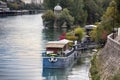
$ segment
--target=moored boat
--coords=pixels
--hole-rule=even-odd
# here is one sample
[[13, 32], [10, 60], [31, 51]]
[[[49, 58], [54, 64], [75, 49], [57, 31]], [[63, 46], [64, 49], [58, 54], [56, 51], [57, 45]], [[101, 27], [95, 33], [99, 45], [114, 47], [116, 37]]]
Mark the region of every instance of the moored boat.
[[[43, 68], [66, 68], [72, 65], [79, 56], [78, 52], [76, 51], [75, 46], [73, 43], [73, 42], [69, 40], [63, 39], [64, 40], [56, 41], [49, 41], [46, 45], [46, 51], [42, 53], [43, 61]], [[74, 46], [72, 46], [73, 44]]]

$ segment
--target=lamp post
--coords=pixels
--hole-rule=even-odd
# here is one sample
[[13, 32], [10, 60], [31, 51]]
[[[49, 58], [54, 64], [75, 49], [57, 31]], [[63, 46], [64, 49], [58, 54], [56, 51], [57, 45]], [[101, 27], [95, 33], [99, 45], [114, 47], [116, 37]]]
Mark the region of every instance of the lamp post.
[[113, 32], [113, 40], [115, 37], [115, 33], [114, 35], [115, 31], [114, 29], [115, 27], [115, 16], [116, 10], [114, 9], [116, 9], [115, 5], [116, 7], [116, 2], [114, 1], [112, 1], [113, 7], [113, 29], [112, 34]]
[[54, 8], [55, 20], [54, 24], [54, 28], [58, 28], [57, 25], [57, 19], [60, 15], [61, 10], [62, 12], [62, 8], [58, 3]]

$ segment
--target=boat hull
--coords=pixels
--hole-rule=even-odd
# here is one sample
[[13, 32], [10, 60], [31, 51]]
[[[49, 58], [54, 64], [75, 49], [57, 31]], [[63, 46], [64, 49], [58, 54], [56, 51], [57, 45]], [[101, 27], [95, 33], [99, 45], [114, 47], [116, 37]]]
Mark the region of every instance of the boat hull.
[[55, 61], [50, 61], [51, 59], [51, 57], [43, 57], [43, 68], [66, 68], [72, 65], [73, 65], [73, 63], [77, 60], [78, 56], [78, 54], [75, 50], [72, 54], [66, 57], [54, 57]]

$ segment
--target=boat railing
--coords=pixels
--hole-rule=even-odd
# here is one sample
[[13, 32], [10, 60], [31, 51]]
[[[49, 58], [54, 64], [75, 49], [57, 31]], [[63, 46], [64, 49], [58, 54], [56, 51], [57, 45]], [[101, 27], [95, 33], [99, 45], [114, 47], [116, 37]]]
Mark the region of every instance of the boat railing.
[[72, 54], [75, 50], [73, 49], [71, 50], [67, 53], [66, 52], [65, 56], [68, 56]]
[[[59, 57], [61, 56], [57, 57], [58, 58], [62, 59], [67, 58], [67, 56]], [[49, 58], [51, 57], [45, 56], [42, 57], [45, 58]]]
[[47, 52], [45, 51], [42, 52], [42, 56], [45, 57], [49, 57], [53, 56], [58, 57], [66, 57], [72, 54], [75, 50], [73, 47], [71, 50], [65, 51], [61, 53], [63, 54], [54, 53], [56, 54], [52, 53], [54, 54], [47, 54]]

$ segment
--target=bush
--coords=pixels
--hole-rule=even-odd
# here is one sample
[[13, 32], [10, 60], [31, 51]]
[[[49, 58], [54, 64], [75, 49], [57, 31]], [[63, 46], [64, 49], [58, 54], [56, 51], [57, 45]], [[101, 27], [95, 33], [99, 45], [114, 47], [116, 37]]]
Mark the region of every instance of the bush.
[[43, 22], [46, 27], [53, 27], [55, 18], [54, 12], [52, 10], [48, 10], [45, 14], [42, 15]]
[[78, 39], [80, 42], [83, 37], [83, 34], [84, 32], [82, 28], [79, 27], [81, 26], [77, 26], [77, 28], [75, 28], [74, 33], [75, 31], [75, 36], [79, 38]]
[[90, 71], [92, 79], [93, 80], [100, 80], [100, 77], [98, 69], [96, 59], [97, 61], [96, 56], [97, 55], [94, 55], [92, 60], [91, 61], [91, 66]]
[[60, 15], [59, 20], [59, 24], [61, 27], [64, 23], [65, 21], [67, 26], [72, 26], [74, 21], [74, 17], [71, 16], [69, 11], [66, 7], [65, 10], [64, 8]]

